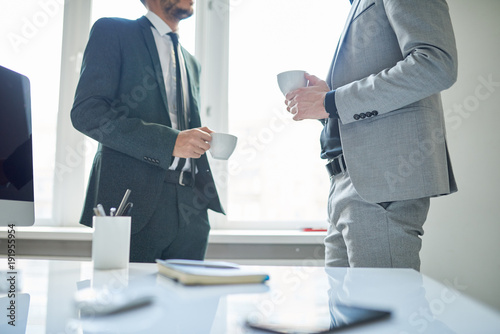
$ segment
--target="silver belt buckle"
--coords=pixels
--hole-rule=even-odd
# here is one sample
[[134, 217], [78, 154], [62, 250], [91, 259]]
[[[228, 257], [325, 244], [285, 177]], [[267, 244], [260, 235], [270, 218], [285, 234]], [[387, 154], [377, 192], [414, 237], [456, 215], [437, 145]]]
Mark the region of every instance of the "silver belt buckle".
[[183, 183], [184, 172], [183, 169], [180, 173], [178, 182], [181, 186], [185, 186], [187, 185]]

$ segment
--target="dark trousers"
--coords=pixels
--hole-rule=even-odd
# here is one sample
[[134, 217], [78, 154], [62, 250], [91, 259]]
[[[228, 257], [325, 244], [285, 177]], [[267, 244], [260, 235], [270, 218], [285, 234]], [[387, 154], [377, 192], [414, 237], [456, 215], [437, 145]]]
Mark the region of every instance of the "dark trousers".
[[193, 201], [194, 195], [193, 188], [171, 183], [164, 182], [160, 202], [153, 216], [144, 228], [131, 236], [130, 255], [130, 262], [153, 262], [157, 259], [184, 259], [203, 260], [206, 252], [210, 227], [206, 208], [201, 208]]

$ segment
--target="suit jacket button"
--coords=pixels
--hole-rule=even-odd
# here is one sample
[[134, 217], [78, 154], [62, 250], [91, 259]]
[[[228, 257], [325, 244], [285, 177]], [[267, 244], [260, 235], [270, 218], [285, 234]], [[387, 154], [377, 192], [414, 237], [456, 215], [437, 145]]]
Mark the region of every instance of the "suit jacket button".
[[360, 115], [358, 114], [356, 114], [352, 117], [356, 120], [359, 120], [360, 119]]
[[378, 114], [378, 111], [374, 110], [373, 112], [372, 110], [372, 115], [375, 116], [379, 115]]
[[362, 119], [366, 118], [366, 114], [364, 113], [360, 113], [360, 118]]
[[372, 113], [371, 112], [367, 112], [365, 113], [366, 117], [371, 117], [372, 115]]

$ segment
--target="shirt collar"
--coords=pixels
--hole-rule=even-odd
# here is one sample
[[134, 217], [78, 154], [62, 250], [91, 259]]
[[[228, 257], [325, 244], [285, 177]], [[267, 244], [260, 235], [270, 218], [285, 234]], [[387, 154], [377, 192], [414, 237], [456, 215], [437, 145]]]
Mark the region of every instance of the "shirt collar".
[[157, 15], [153, 12], [148, 10], [148, 11], [145, 16], [146, 16], [154, 27], [159, 33], [162, 37], [173, 30]]

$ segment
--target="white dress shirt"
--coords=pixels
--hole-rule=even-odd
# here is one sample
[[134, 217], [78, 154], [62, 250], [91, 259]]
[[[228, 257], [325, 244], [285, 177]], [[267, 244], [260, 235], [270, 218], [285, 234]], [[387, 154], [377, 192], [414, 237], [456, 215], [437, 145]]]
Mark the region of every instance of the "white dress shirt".
[[[178, 129], [177, 114], [176, 76], [175, 57], [172, 40], [168, 34], [172, 29], [159, 17], [154, 13], [149, 10], [145, 16], [149, 19], [152, 24], [151, 28], [157, 49], [162, 70], [166, 92], [170, 119], [172, 124], [172, 128]], [[189, 113], [189, 89], [186, 69], [182, 53], [179, 46], [179, 60], [181, 67], [181, 74], [183, 89], [184, 105], [187, 113], [186, 118]], [[177, 167], [179, 160], [177, 156], [169, 168], [173, 170]], [[185, 166], [183, 168], [184, 171], [190, 171], [190, 159], [187, 159]], [[185, 122], [189, 125], [189, 119]]]

